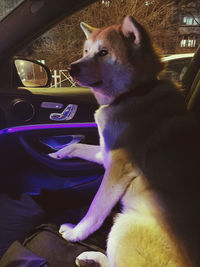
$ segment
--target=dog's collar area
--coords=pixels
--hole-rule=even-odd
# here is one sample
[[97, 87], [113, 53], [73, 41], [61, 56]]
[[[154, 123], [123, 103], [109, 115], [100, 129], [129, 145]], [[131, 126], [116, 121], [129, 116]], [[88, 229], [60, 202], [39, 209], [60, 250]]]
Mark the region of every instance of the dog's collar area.
[[146, 83], [142, 84], [134, 89], [126, 92], [118, 96], [112, 103], [113, 104], [117, 104], [125, 100], [130, 97], [134, 96], [137, 97], [141, 97], [147, 94], [157, 85], [159, 81], [156, 79]]

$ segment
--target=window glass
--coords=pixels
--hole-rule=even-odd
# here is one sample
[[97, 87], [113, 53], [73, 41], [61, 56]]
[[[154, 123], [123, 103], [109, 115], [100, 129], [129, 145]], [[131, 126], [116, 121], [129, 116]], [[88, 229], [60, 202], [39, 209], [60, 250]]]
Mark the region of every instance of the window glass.
[[164, 1], [160, 0], [146, 1], [120, 0], [111, 1], [107, 0], [99, 0], [66, 18], [35, 41], [17, 55], [37, 60], [47, 65], [52, 74], [52, 87], [56, 87], [77, 86], [68, 75], [67, 66], [72, 62], [81, 57], [82, 53], [82, 48], [85, 37], [80, 28], [80, 22], [83, 21], [94, 27], [101, 27], [113, 24], [121, 23], [126, 14], [131, 14], [150, 32], [153, 42], [160, 52], [161, 55], [165, 55], [181, 53], [184, 47], [192, 49], [198, 44], [195, 38], [184, 38], [179, 35], [179, 27], [183, 25], [183, 19], [186, 24], [193, 23], [190, 16], [188, 17], [183, 17], [178, 5], [173, 1]]

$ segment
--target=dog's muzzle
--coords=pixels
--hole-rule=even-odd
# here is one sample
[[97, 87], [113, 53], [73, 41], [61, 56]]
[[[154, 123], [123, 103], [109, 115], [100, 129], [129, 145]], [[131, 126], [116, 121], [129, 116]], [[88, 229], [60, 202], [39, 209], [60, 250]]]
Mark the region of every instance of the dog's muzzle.
[[71, 64], [68, 68], [67, 66], [68, 73], [69, 71], [70, 76], [74, 77], [78, 75], [80, 73], [80, 69], [79, 64], [75, 63], [77, 64]]

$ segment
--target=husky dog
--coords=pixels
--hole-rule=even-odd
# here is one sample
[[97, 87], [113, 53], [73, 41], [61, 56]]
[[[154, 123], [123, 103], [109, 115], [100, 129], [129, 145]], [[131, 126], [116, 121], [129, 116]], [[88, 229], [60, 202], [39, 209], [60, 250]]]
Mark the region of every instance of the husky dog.
[[100, 105], [95, 114], [95, 120], [97, 124], [100, 138], [100, 146], [95, 146], [84, 144], [74, 144], [50, 155], [55, 158], [78, 157], [102, 164], [105, 168], [105, 173], [99, 189], [91, 204], [85, 217], [75, 226], [67, 223], [60, 226], [60, 232], [65, 239], [72, 241], [78, 241], [86, 238], [100, 227], [117, 202], [122, 201], [122, 212], [116, 216], [113, 226], [109, 234], [107, 244], [107, 255], [97, 252], [84, 252], [77, 257], [76, 262], [77, 266], [90, 266], [91, 262], [103, 267], [119, 267], [146, 266], [150, 267], [179, 266], [200, 266], [200, 211], [199, 207], [200, 201], [200, 157], [199, 130], [195, 120], [190, 113], [186, 110], [183, 98], [171, 82], [156, 79], [162, 69], [162, 65], [151, 44], [150, 39], [145, 29], [131, 16], [126, 16], [121, 24], [98, 29], [94, 28], [84, 23], [80, 24], [87, 38], [84, 47], [83, 57], [70, 65], [69, 71], [74, 80], [83, 86], [90, 87]]

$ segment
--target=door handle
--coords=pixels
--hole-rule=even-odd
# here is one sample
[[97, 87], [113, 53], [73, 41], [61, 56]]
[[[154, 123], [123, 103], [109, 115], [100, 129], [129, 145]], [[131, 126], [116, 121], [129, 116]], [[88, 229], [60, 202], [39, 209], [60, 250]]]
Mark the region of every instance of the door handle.
[[70, 120], [75, 116], [78, 106], [79, 105], [73, 104], [69, 104], [63, 111], [62, 113], [51, 113], [49, 117], [51, 120], [55, 121], [59, 121]]
[[64, 147], [72, 144], [79, 143], [79, 142], [84, 140], [86, 136], [77, 134], [78, 135], [69, 135], [59, 136], [43, 137], [39, 138], [40, 142], [54, 150], [58, 150]]

